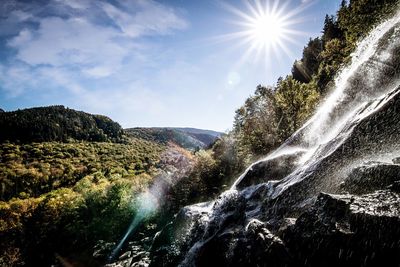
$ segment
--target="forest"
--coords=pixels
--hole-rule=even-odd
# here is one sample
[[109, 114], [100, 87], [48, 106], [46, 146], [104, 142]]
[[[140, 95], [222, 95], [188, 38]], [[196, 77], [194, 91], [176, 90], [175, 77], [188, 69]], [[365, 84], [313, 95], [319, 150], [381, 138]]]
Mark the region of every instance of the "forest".
[[[106, 254], [93, 258], [94, 248], [101, 243], [116, 244], [124, 234], [132, 219], [138, 212], [138, 196], [167, 173], [181, 170], [174, 181], [164, 180], [167, 189], [160, 207], [144, 220], [137, 233], [144, 235], [154, 234], [165, 226], [184, 206], [213, 199], [231, 186], [234, 180], [252, 162], [268, 154], [281, 145], [307, 121], [332, 89], [335, 76], [350, 59], [358, 42], [368, 34], [375, 25], [396, 11], [398, 0], [343, 0], [337, 13], [326, 15], [321, 36], [309, 40], [303, 50], [302, 57], [294, 62], [289, 75], [278, 79], [274, 85], [257, 85], [255, 90], [235, 112], [232, 129], [218, 137], [199, 134], [189, 136], [171, 129], [123, 129], [119, 124], [104, 116], [85, 113], [60, 106], [43, 107], [0, 113], [0, 240], [0, 266], [48, 266], [61, 263], [65, 257], [76, 266], [100, 266], [106, 262], [111, 249], [105, 249]], [[137, 234], [130, 239], [137, 240]]]

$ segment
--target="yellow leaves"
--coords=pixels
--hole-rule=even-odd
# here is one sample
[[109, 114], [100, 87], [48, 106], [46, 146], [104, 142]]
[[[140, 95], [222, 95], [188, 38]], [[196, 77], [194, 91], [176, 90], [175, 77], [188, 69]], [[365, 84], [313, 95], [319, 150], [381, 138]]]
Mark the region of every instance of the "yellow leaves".
[[196, 158], [196, 168], [203, 168], [201, 169], [209, 168], [213, 168], [216, 164], [215, 160], [213, 156], [213, 152], [210, 150], [200, 150], [195, 154]]
[[8, 202], [0, 202], [0, 232], [7, 231], [16, 228], [22, 228], [22, 219], [26, 219], [32, 216], [33, 211], [34, 211], [42, 199], [43, 198], [30, 198], [26, 199], [13, 199]]
[[[67, 143], [48, 142], [19, 145], [9, 144], [0, 144], [0, 149], [2, 156], [6, 154], [12, 154], [12, 157], [3, 158], [0, 162], [0, 180], [2, 184], [0, 186], [3, 200], [19, 195], [19, 193], [24, 192], [32, 196], [37, 196], [66, 185], [71, 186], [77, 182], [83, 176], [92, 174], [96, 172], [100, 172], [111, 179], [119, 179], [123, 177], [144, 172], [150, 173], [154, 171], [154, 167], [160, 158], [160, 154], [166, 147], [155, 143], [137, 139], [135, 139], [130, 142], [122, 144], [118, 143], [77, 142]], [[138, 165], [141, 168], [137, 169], [137, 163], [143, 163]]]
[[337, 64], [341, 63], [343, 58], [345, 55], [345, 46], [344, 42], [336, 38], [334, 38], [326, 43], [325, 45], [325, 49], [321, 52], [321, 57], [325, 63], [330, 64]]

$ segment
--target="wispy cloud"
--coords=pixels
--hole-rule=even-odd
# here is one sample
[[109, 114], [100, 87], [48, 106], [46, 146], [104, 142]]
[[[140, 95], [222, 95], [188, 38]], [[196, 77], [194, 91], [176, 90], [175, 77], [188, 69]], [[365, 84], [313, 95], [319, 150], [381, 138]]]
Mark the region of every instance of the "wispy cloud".
[[133, 37], [148, 35], [160, 34], [162, 35], [169, 34], [174, 30], [179, 30], [187, 28], [187, 22], [178, 16], [173, 8], [166, 7], [156, 2], [143, 0], [139, 0], [134, 2], [120, 2], [122, 8], [118, 8], [114, 5], [107, 3], [102, 3], [102, 7], [105, 13], [118, 25], [122, 32], [128, 36]]
[[[70, 1], [52, 0], [45, 5], [38, 3], [25, 3], [21, 1], [9, 1], [0, 8], [2, 20], [0, 24], [10, 25], [10, 30], [0, 26], [0, 35], [7, 36], [5, 47], [13, 51], [6, 61], [1, 62], [0, 81], [1, 89], [7, 92], [10, 97], [15, 97], [21, 94], [26, 90], [34, 88], [39, 80], [48, 82], [43, 84], [56, 84], [58, 88], [62, 88], [79, 94], [84, 90], [89, 92], [92, 88], [85, 88], [92, 81], [104, 78], [111, 78], [119, 73], [123, 67], [134, 64], [137, 59], [141, 64], [145, 61], [147, 48], [143, 38], [150, 36], [165, 35], [172, 34], [176, 31], [185, 29], [188, 25], [187, 21], [181, 16], [180, 11], [154, 1], [148, 0], [115, 1], [113, 3], [106, 1], [68, 0]], [[132, 76], [125, 79], [125, 84], [118, 85], [127, 87], [136, 77]]]

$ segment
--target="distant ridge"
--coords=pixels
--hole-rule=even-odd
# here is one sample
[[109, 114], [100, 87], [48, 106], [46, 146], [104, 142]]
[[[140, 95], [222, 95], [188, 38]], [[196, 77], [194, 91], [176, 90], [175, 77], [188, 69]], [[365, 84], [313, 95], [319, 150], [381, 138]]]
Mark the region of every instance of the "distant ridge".
[[216, 139], [222, 135], [222, 133], [216, 131], [200, 129], [193, 128], [163, 127], [150, 127], [148, 128], [136, 127], [134, 128], [125, 129], [125, 132], [130, 136], [164, 144], [171, 142], [175, 143], [185, 148], [193, 150], [202, 148], [206, 148], [210, 146]]
[[82, 111], [78, 111], [60, 105], [52, 106], [30, 108], [7, 112], [0, 108], [0, 142], [24, 143], [35, 142], [48, 142], [52, 141], [65, 142], [72, 140], [103, 142], [125, 142], [127, 137], [132, 137], [154, 142], [161, 144], [166, 144], [172, 142], [186, 149], [194, 150], [209, 147], [222, 133], [216, 131], [186, 127], [153, 127], [147, 128], [137, 127], [124, 130], [118, 123], [105, 116], [90, 114]]

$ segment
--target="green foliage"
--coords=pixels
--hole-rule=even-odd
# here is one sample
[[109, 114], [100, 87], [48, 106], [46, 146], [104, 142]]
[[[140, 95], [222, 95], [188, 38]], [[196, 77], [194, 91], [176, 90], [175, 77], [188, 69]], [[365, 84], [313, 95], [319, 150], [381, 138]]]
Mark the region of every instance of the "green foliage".
[[29, 264], [36, 266], [51, 265], [55, 252], [66, 255], [91, 248], [97, 240], [115, 241], [120, 237], [136, 212], [135, 197], [148, 187], [157, 170], [156, 165], [165, 146], [133, 138], [124, 143], [111, 143], [79, 142], [63, 143], [51, 142], [24, 144], [14, 144], [6, 143], [0, 144], [0, 178], [1, 184], [0, 219], [0, 236], [2, 240], [0, 247], [0, 258], [18, 265], [29, 258]]
[[273, 150], [296, 130], [310, 117], [316, 106], [319, 100], [319, 95], [315, 82], [303, 83], [296, 80], [291, 76], [288, 76], [284, 79], [280, 79], [275, 88], [270, 88], [258, 86], [254, 95], [248, 98], [243, 106], [236, 111], [234, 126], [233, 135], [238, 147], [239, 156], [249, 160], [260, 155], [264, 155]]
[[327, 42], [328, 42], [333, 39], [341, 39], [343, 38], [343, 34], [342, 30], [339, 26], [339, 23], [333, 15], [329, 16], [330, 15], [326, 15], [324, 23], [322, 39], [323, 45], [325, 47]]
[[[115, 241], [122, 236], [127, 226], [136, 213], [137, 209], [134, 198], [151, 182], [151, 176], [142, 174], [141, 175], [122, 178], [112, 180], [94, 175], [86, 176], [71, 188], [59, 188], [37, 198], [19, 199], [15, 198], [7, 202], [0, 202], [0, 235], [3, 241], [0, 247], [1, 257], [11, 257], [10, 252], [19, 251], [18, 260], [27, 262], [31, 265], [36, 266], [50, 265], [53, 259], [54, 253], [65, 254], [75, 253], [81, 249], [91, 248], [97, 240]], [[9, 251], [9, 247], [14, 249]]]
[[398, 0], [351, 0], [347, 5], [347, 1], [343, 1], [340, 9], [337, 14], [338, 25], [344, 33], [347, 45], [350, 51], [354, 49], [357, 43], [361, 38], [365, 37], [368, 33], [376, 24], [392, 14], [397, 10], [399, 2]]
[[0, 142], [8, 141], [13, 142], [19, 142], [23, 143], [34, 142], [59, 141], [66, 142], [72, 139], [76, 140], [97, 141], [101, 142], [106, 141], [120, 142], [124, 141], [123, 130], [119, 124], [104, 116], [96, 115], [92, 115], [87, 113], [66, 108], [62, 106], [52, 106], [48, 107], [43, 107], [20, 110], [9, 112], [0, 112]]
[[274, 107], [275, 98], [274, 97], [275, 91], [271, 88], [263, 87], [259, 85], [256, 90], [254, 96], [249, 97], [243, 106], [236, 111], [234, 123], [234, 134], [240, 148], [241, 156], [245, 157], [249, 154], [263, 154], [267, 151], [269, 151], [276, 147], [278, 143], [277, 126], [274, 120], [276, 116], [276, 110]]
[[395, 12], [399, 5], [399, 0], [352, 0], [348, 2], [343, 0], [340, 8], [335, 16], [330, 15], [326, 15], [321, 38], [311, 39], [303, 51], [302, 59], [295, 61], [292, 70], [292, 77], [300, 82], [307, 83], [311, 82], [317, 84], [317, 91], [323, 96], [327, 94], [332, 86], [334, 78], [340, 68], [349, 61], [350, 55], [354, 50], [359, 40], [367, 35], [372, 28], [378, 23]]
[[187, 176], [178, 181], [176, 185], [172, 187], [166, 199], [166, 202], [164, 206], [164, 212], [169, 213], [169, 217], [176, 212], [182, 207], [186, 205], [207, 199], [212, 195], [210, 190], [212, 186], [209, 181], [214, 176], [216, 164], [214, 157], [213, 159], [212, 151], [199, 150], [199, 151], [195, 153], [193, 171]]
[[115, 143], [93, 143], [85, 142], [59, 143], [53, 142], [25, 144], [21, 145], [5, 143], [0, 145], [0, 200], [7, 200], [13, 197], [36, 197], [42, 194], [56, 189], [61, 187], [72, 186], [84, 176], [99, 173], [109, 177], [116, 173], [124, 176], [135, 175], [145, 172], [150, 172], [154, 171], [155, 165], [158, 160], [160, 154], [164, 147], [147, 141], [136, 139], [132, 139], [128, 142], [123, 144]]
[[282, 142], [298, 129], [310, 116], [319, 100], [319, 94], [316, 89], [316, 85], [312, 82], [306, 84], [295, 80], [292, 76], [288, 76], [284, 79], [279, 80], [274, 94], [275, 112], [276, 116], [274, 117], [277, 122], [278, 135]]

